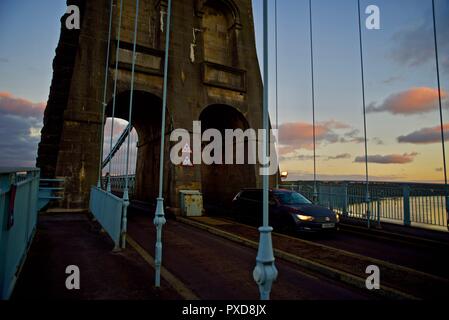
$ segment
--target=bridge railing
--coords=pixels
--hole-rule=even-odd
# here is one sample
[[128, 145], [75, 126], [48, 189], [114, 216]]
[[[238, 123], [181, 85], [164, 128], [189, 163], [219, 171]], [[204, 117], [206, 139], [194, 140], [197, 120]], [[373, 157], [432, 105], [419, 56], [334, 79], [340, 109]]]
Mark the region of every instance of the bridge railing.
[[[126, 176], [122, 175], [120, 176], [112, 176], [110, 177], [111, 183], [111, 192], [115, 194], [123, 194], [123, 192], [125, 188], [126, 180]], [[135, 185], [136, 179], [135, 175], [131, 175], [127, 178], [129, 178], [128, 187], [128, 192], [130, 197], [134, 196], [135, 189]], [[106, 190], [107, 182], [107, 177], [102, 177], [102, 188]]]
[[26, 256], [34, 235], [36, 227], [38, 209], [37, 204], [40, 172], [39, 169], [0, 169], [0, 299], [8, 299], [12, 292], [17, 278]]
[[118, 197], [113, 194], [101, 189], [97, 187], [92, 187], [90, 195], [90, 211], [109, 235], [113, 241], [115, 246], [115, 249], [124, 248], [125, 244], [125, 240], [127, 220], [126, 216], [128, 203], [126, 203], [123, 199]]
[[366, 196], [366, 185], [358, 182], [318, 182], [317, 187], [317, 194], [315, 199], [313, 182], [296, 182], [294, 183], [284, 183], [281, 187], [297, 191], [319, 204], [327, 207], [340, 214], [343, 218], [368, 220], [372, 222], [386, 222], [426, 228], [437, 228], [443, 231], [447, 226], [447, 217], [446, 208], [447, 202], [443, 185], [425, 185], [376, 183], [369, 186], [369, 203]]
[[64, 188], [65, 178], [59, 178], [57, 179], [40, 179], [39, 193], [38, 200], [38, 210], [40, 210], [47, 206], [50, 202], [55, 201], [62, 200], [64, 197], [64, 192], [65, 186]]

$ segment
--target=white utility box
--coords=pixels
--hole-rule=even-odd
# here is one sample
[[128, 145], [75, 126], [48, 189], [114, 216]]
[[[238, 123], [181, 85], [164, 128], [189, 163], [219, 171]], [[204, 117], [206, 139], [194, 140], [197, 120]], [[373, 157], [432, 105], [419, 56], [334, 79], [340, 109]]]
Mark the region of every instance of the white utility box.
[[188, 217], [199, 217], [203, 215], [203, 200], [201, 192], [197, 190], [180, 190], [180, 206], [182, 211], [182, 215]]

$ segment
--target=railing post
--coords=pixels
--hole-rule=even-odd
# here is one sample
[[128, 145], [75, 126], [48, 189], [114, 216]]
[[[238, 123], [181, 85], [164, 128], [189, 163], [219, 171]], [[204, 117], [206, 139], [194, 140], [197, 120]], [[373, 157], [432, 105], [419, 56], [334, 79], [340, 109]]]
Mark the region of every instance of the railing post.
[[380, 220], [381, 212], [381, 200], [382, 200], [381, 198], [377, 198], [377, 226], [380, 230], [381, 226]]
[[343, 202], [343, 206], [342, 210], [343, 212], [343, 216], [346, 217], [348, 216], [348, 185], [349, 184], [345, 183], [343, 185], [343, 198], [344, 196]]
[[367, 190], [366, 195], [366, 199], [365, 199], [367, 207], [366, 215], [367, 217], [367, 224], [368, 230], [371, 226], [371, 198], [369, 190]]
[[449, 232], [449, 196], [446, 195], [445, 198], [445, 206], [446, 210], [447, 224], [447, 228]]
[[410, 212], [410, 186], [406, 185], [403, 188], [403, 214], [404, 224], [405, 226], [409, 226], [411, 225]]
[[125, 249], [126, 247], [127, 224], [127, 211], [130, 204], [128, 191], [129, 190], [125, 189], [123, 197], [123, 208], [122, 217], [121, 236], [121, 249]]
[[313, 203], [317, 203], [318, 201], [318, 192], [317, 185], [318, 184], [314, 183], [313, 201]]

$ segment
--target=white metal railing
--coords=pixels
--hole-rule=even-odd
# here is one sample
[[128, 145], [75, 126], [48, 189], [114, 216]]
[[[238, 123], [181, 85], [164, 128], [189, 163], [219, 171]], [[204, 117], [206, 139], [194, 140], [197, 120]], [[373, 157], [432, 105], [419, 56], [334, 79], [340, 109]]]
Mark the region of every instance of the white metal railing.
[[35, 232], [37, 219], [37, 204], [40, 172], [39, 169], [0, 169], [0, 299], [8, 299], [12, 293], [20, 270], [24, 262]]
[[129, 203], [111, 193], [108, 192], [97, 187], [92, 187], [90, 197], [90, 211], [95, 217], [114, 242], [115, 246], [115, 249], [124, 248], [126, 240], [127, 220], [127, 208]]
[[370, 201], [366, 202], [366, 185], [359, 182], [317, 182], [318, 189], [317, 199], [314, 199], [313, 189], [313, 182], [284, 183], [281, 187], [297, 191], [320, 205], [325, 206], [341, 214], [347, 218], [368, 220], [369, 213], [369, 221], [380, 223], [381, 221], [425, 228], [438, 229], [443, 231], [447, 229], [446, 191], [444, 185], [430, 184], [408, 184], [386, 183], [374, 183], [369, 185]]

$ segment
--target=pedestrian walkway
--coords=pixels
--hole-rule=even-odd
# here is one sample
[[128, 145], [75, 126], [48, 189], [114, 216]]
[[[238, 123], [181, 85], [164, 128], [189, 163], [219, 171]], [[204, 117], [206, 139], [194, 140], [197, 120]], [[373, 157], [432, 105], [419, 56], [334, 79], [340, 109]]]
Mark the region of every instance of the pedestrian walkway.
[[[153, 286], [153, 270], [137, 252], [131, 249], [120, 252], [112, 252], [113, 243], [101, 229], [98, 224], [91, 221], [86, 214], [56, 214], [40, 216], [37, 228], [37, 232], [11, 299], [16, 300], [30, 299], [59, 300], [172, 300], [183, 298], [164, 281], [160, 290], [156, 290]], [[65, 272], [66, 266], [75, 265], [80, 269], [80, 290], [68, 290], [65, 285], [68, 276]]]

